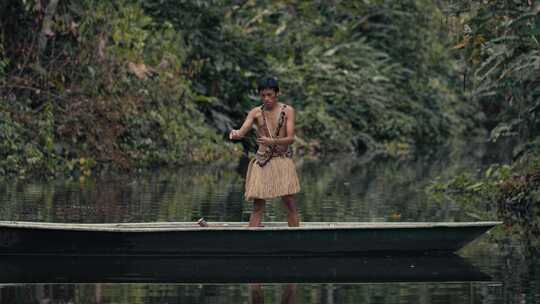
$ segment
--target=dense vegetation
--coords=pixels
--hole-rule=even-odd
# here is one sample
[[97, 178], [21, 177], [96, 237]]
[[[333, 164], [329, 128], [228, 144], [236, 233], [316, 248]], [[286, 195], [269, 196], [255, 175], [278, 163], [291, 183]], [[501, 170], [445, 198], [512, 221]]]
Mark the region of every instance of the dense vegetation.
[[193, 89], [188, 76], [196, 67], [194, 62], [185, 65], [190, 46], [185, 44], [182, 34], [169, 22], [156, 22], [135, 2], [119, 1], [114, 4], [100, 1], [4, 1], [1, 8], [2, 32], [1, 89], [0, 94], [2, 101], [0, 174], [24, 175], [28, 173], [89, 175], [94, 167], [112, 166], [125, 169], [165, 164], [171, 165], [194, 161], [206, 161], [230, 154], [231, 146], [224, 145], [220, 136], [205, 121], [205, 117], [196, 106], [205, 99]]
[[295, 145], [298, 152], [313, 154], [375, 150], [393, 154], [407, 153], [448, 143], [450, 138], [472, 134], [480, 125], [491, 132], [492, 141], [509, 136], [519, 137], [521, 143], [515, 150], [516, 159], [536, 159], [538, 147], [538, 112], [540, 108], [538, 73], [540, 63], [538, 5], [535, 1], [434, 1], [422, 0], [392, 1], [224, 1], [104, 1], [6, 0], [0, 7], [0, 176], [65, 175], [83, 176], [109, 168], [128, 170], [233, 159], [254, 147], [253, 139], [244, 141], [242, 147], [228, 142], [225, 135], [229, 129], [239, 125], [248, 109], [259, 103], [253, 89], [255, 80], [264, 75], [276, 75], [283, 86], [284, 99], [298, 110], [298, 139]]
[[104, 1], [8, 0], [0, 3], [0, 175], [86, 175], [109, 168], [130, 169], [234, 159], [242, 152], [253, 148], [253, 140], [244, 142], [242, 148], [227, 141], [225, 135], [229, 129], [240, 124], [247, 110], [259, 103], [253, 91], [255, 80], [264, 75], [276, 75], [282, 84], [283, 100], [291, 103], [299, 111], [297, 149], [300, 153], [359, 152], [377, 150], [389, 153], [406, 153], [444, 143], [451, 137], [477, 127], [476, 106], [461, 98], [456, 88], [460, 86], [451, 52], [445, 18], [440, 7], [427, 0], [389, 1], [171, 1]]
[[468, 99], [478, 104], [486, 117], [484, 121], [487, 128], [491, 130], [490, 140], [494, 141], [509, 138], [518, 143], [513, 149], [514, 161], [510, 164], [495, 164], [486, 170], [479, 172], [463, 172], [446, 182], [437, 184], [431, 188], [435, 191], [457, 201], [481, 218], [485, 218], [493, 214], [502, 219], [511, 231], [521, 236], [529, 248], [537, 248], [540, 244], [540, 224], [538, 220], [540, 213], [540, 117], [540, 14], [540, 3], [536, 1], [506, 1], [499, 0], [479, 3], [471, 1], [450, 1], [447, 12], [455, 27], [465, 27], [465, 33], [454, 35], [456, 42], [455, 49], [465, 63], [463, 71], [465, 94]]

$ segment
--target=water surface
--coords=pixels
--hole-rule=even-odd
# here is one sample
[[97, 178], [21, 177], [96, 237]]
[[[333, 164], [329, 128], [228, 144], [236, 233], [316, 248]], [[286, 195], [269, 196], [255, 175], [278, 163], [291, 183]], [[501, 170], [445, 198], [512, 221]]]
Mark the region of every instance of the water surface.
[[[315, 282], [295, 272], [295, 282], [275, 282], [262, 274], [249, 276], [250, 282], [192, 282], [188, 284], [158, 279], [161, 275], [145, 268], [145, 277], [137, 273], [123, 273], [115, 277], [100, 277], [99, 265], [89, 267], [77, 262], [53, 264], [50, 277], [39, 277], [40, 283], [6, 282], [0, 285], [0, 303], [343, 303], [538, 303], [540, 293], [540, 264], [535, 256], [527, 253], [510, 237], [503, 242], [494, 240], [487, 234], [458, 253], [461, 259], [491, 279], [477, 279], [473, 276], [456, 279], [437, 275], [437, 269], [421, 283], [413, 276], [403, 277], [375, 269], [367, 278], [360, 275], [351, 282], [335, 281], [331, 267], [320, 265], [321, 274]], [[118, 222], [191, 221], [204, 217], [209, 221], [247, 221], [252, 206], [243, 200], [243, 188], [242, 167], [189, 167], [176, 170], [162, 170], [138, 175], [103, 177], [84, 181], [72, 180], [4, 182], [0, 186], [0, 220], [39, 221], [85, 223]], [[476, 215], [450, 201], [434, 201], [423, 190], [438, 177], [449, 177], [465, 169], [481, 168], [500, 158], [484, 146], [474, 146], [460, 153], [442, 153], [414, 159], [389, 159], [366, 156], [362, 157], [344, 156], [326, 160], [297, 160], [302, 189], [297, 198], [302, 221], [466, 221], [477, 220]], [[285, 221], [285, 215], [279, 199], [268, 203], [264, 221]], [[36, 277], [42, 265], [48, 261], [33, 260]], [[64, 268], [70, 267], [71, 276], [80, 281], [69, 281]], [[415, 270], [415, 263], [403, 262], [412, 274]], [[4, 269], [17, 268], [16, 262], [3, 264]], [[85, 277], [93, 279], [83, 283]], [[80, 275], [73, 274], [80, 270]]]

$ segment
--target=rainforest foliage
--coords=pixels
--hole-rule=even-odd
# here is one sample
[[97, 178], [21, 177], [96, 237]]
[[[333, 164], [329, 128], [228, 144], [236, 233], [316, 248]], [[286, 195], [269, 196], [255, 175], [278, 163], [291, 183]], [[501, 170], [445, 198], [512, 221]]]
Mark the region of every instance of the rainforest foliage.
[[470, 101], [478, 104], [486, 116], [485, 124], [491, 132], [491, 139], [496, 140], [501, 137], [518, 137], [523, 144], [514, 151], [517, 156], [524, 154], [537, 153], [539, 149], [540, 117], [540, 83], [540, 6], [540, 1], [515, 1], [497, 0], [484, 3], [479, 1], [450, 1], [447, 12], [453, 26], [463, 30], [453, 34], [456, 43], [455, 47], [465, 64], [462, 70], [464, 91]]
[[517, 135], [525, 139], [521, 152], [535, 145], [538, 102], [538, 10], [534, 1], [455, 1], [407, 0], [398, 1], [196, 0], [124, 0], [114, 1], [4, 0], [0, 5], [0, 176], [65, 175], [84, 176], [110, 168], [126, 170], [230, 160], [255, 147], [253, 139], [238, 144], [228, 142], [226, 135], [229, 129], [239, 126], [250, 108], [259, 104], [254, 88], [255, 80], [264, 75], [275, 75], [280, 81], [284, 100], [297, 109], [297, 140], [294, 147], [301, 154], [378, 151], [391, 154], [411, 153], [447, 143], [452, 137], [469, 136], [482, 125], [492, 132], [492, 138]]
[[471, 215], [481, 218], [496, 217], [503, 220], [506, 228], [522, 237], [527, 247], [538, 250], [540, 244], [540, 152], [540, 1], [463, 1], [447, 1], [446, 13], [449, 18], [449, 29], [455, 43], [456, 58], [460, 57], [464, 63], [460, 69], [462, 75], [465, 98], [478, 105], [485, 116], [484, 125], [490, 132], [490, 140], [495, 141], [503, 139], [519, 143], [513, 146], [513, 162], [509, 164], [495, 164], [484, 170], [477, 172], [463, 172], [447, 181], [433, 184], [431, 190], [438, 196], [444, 196], [456, 201], [471, 211]]

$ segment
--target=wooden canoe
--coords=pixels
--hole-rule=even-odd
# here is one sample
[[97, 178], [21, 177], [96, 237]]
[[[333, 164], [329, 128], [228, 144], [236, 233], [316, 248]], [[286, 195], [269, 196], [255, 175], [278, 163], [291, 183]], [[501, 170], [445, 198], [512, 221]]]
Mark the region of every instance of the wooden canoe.
[[501, 222], [363, 222], [345, 222], [341, 223], [325, 222], [304, 222], [300, 227], [290, 228], [284, 223], [265, 223], [265, 227], [255, 228], [248, 228], [246, 223], [221, 222], [211, 223], [209, 227], [199, 227], [196, 223], [178, 222], [95, 224], [80, 224], [2, 221], [0, 225], [0, 255], [47, 255], [98, 256], [123, 255], [204, 256], [242, 255], [253, 256], [275, 256], [306, 255], [389, 254], [393, 255], [427, 253], [455, 252]]

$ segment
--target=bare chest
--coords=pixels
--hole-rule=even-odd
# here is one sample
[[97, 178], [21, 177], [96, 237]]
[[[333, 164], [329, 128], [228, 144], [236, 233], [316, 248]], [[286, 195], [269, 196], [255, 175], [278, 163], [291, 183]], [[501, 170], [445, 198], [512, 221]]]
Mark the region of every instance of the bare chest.
[[280, 137], [286, 136], [286, 115], [280, 111], [273, 112], [265, 112], [263, 115], [262, 111], [256, 115], [254, 120], [257, 130], [258, 136], [268, 136], [269, 133], [273, 137], [277, 136]]

